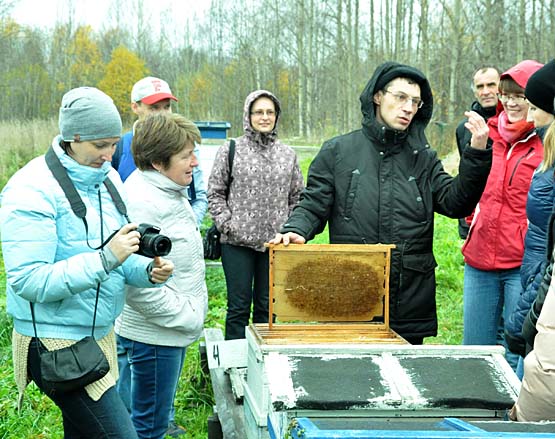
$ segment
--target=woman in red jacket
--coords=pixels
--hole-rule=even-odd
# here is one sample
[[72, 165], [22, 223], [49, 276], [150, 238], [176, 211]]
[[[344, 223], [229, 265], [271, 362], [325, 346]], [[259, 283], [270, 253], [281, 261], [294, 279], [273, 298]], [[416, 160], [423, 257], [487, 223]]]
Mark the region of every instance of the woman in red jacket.
[[[527, 60], [512, 67], [500, 76], [498, 114], [489, 120], [490, 138], [493, 142], [493, 163], [486, 187], [476, 208], [468, 236], [462, 248], [465, 261], [464, 286], [464, 345], [497, 345], [498, 326], [502, 315], [508, 317], [516, 306], [521, 291], [520, 270], [524, 247], [524, 238], [527, 230], [526, 201], [532, 175], [544, 156], [542, 143], [535, 131], [533, 123], [527, 122], [528, 103], [523, 92], [529, 77], [543, 65], [535, 61]], [[507, 353], [507, 360], [516, 370], [518, 355]]]

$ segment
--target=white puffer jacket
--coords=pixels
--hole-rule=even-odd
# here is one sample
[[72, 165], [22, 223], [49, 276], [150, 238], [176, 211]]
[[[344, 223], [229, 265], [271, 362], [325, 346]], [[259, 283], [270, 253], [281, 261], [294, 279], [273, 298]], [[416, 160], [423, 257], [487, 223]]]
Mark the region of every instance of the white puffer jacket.
[[548, 421], [555, 421], [555, 401], [554, 397], [555, 389], [555, 275], [552, 280], [540, 315], [536, 325], [538, 331], [534, 341], [534, 348], [526, 357], [524, 363], [524, 375], [521, 390], [516, 404], [511, 414], [512, 419], [529, 422]]
[[169, 237], [172, 242], [172, 249], [169, 255], [164, 257], [174, 262], [175, 268], [172, 276], [162, 288], [139, 288], [128, 286], [126, 302], [123, 312], [116, 322], [116, 333], [126, 338], [144, 343], [166, 346], [184, 347], [196, 340], [201, 333], [207, 312], [208, 295], [205, 280], [205, 269], [202, 240], [193, 211], [188, 201], [186, 189], [155, 171], [144, 171], [136, 170], [129, 177], [124, 184], [128, 197], [128, 208], [131, 221], [138, 223], [148, 223], [161, 228], [160, 233]]

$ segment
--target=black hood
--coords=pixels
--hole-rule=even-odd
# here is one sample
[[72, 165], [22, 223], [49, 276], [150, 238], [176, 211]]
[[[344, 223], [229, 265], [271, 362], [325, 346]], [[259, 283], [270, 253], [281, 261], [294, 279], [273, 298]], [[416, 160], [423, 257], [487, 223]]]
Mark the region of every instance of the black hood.
[[[418, 140], [416, 144], [427, 144], [424, 131], [432, 117], [433, 109], [433, 97], [430, 85], [427, 79], [422, 72], [413, 67], [395, 62], [387, 62], [382, 64], [377, 68], [365, 87], [360, 97], [361, 107], [363, 117], [362, 124], [364, 130], [373, 137], [380, 136], [379, 133], [388, 132], [387, 137], [403, 140], [406, 138]], [[389, 82], [397, 77], [403, 77], [413, 79], [420, 87], [421, 95], [424, 105], [418, 110], [406, 131], [399, 131], [386, 128], [377, 122], [375, 115], [375, 105], [373, 101], [374, 94], [381, 89]]]

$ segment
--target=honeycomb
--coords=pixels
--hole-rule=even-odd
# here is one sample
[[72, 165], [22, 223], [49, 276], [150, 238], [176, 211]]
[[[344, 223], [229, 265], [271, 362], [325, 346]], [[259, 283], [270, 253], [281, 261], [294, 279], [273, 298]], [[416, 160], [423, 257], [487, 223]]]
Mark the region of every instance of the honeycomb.
[[304, 261], [294, 265], [286, 275], [284, 289], [284, 297], [290, 306], [299, 310], [323, 317], [333, 317], [344, 316], [352, 318], [366, 314], [380, 304], [383, 291], [378, 275], [372, 265], [358, 261], [332, 256], [323, 261]]

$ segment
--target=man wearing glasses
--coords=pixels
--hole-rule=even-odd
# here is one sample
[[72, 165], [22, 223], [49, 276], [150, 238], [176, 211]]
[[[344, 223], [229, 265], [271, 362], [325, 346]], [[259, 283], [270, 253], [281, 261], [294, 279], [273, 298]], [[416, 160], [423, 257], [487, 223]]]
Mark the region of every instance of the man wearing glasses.
[[[499, 73], [494, 67], [481, 67], [474, 73], [471, 85], [472, 90], [476, 99], [471, 106], [471, 110], [477, 113], [487, 121], [491, 117], [495, 116], [498, 100]], [[456, 141], [460, 157], [462, 152], [469, 143], [471, 138], [471, 133], [465, 126], [467, 120], [466, 118], [459, 123], [456, 129]], [[459, 235], [461, 239], [466, 239], [468, 233], [469, 225], [465, 218], [459, 218]]]
[[323, 230], [327, 222], [329, 226], [330, 243], [396, 244], [392, 253], [390, 277], [390, 327], [412, 344], [422, 344], [424, 337], [437, 335], [437, 320], [435, 300], [435, 271], [436, 263], [433, 253], [433, 235], [434, 211], [455, 219], [470, 214], [478, 201], [486, 183], [491, 163], [491, 151], [486, 149], [488, 129], [484, 119], [474, 112], [467, 112], [467, 126], [472, 134], [471, 146], [464, 151], [459, 170], [459, 176], [454, 178], [445, 172], [436, 152], [429, 146], [424, 131], [432, 116], [433, 100], [430, 85], [423, 73], [413, 67], [388, 61], [377, 68], [361, 95], [362, 128], [326, 141], [310, 166], [306, 188], [299, 204], [272, 243], [305, 243]]

